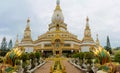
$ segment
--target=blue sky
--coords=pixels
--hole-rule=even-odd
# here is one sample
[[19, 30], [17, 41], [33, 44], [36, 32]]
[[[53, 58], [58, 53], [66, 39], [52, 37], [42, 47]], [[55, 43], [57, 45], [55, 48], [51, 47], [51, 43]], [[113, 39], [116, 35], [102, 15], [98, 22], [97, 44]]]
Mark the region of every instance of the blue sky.
[[[86, 24], [85, 20], [87, 16], [89, 17], [90, 21], [91, 22], [89, 22], [92, 33], [93, 38], [96, 39], [96, 34], [99, 34], [99, 39], [102, 45], [105, 46], [106, 44], [106, 39], [107, 35], [109, 35], [111, 43], [111, 46], [114, 47], [120, 46], [120, 0], [61, 0], [60, 3], [63, 13], [65, 19], [65, 23], [67, 23], [68, 30], [72, 33], [78, 36], [79, 39], [82, 39], [83, 37], [85, 25]], [[30, 27], [31, 25], [32, 35], [32, 36], [34, 40], [38, 38], [37, 37], [44, 33], [48, 30], [48, 24], [51, 23], [51, 18], [56, 5], [56, 0], [0, 0], [0, 43], [4, 36], [6, 37], [8, 41], [12, 38], [13, 42], [15, 41], [17, 33], [18, 35], [19, 33], [19, 40], [21, 40], [23, 36], [24, 30], [26, 26], [26, 21], [29, 16], [31, 21]]]

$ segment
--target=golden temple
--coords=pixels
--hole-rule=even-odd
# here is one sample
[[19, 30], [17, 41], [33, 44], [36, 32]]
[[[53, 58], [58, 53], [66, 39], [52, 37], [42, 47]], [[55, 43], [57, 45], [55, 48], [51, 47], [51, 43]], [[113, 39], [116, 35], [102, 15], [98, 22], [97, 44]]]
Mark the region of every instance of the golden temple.
[[39, 36], [38, 36], [37, 40], [32, 40], [31, 33], [30, 24], [30, 20], [28, 17], [27, 24], [27, 25], [24, 31], [24, 35], [21, 41], [22, 42], [18, 42], [18, 37], [16, 40], [16, 46], [22, 47], [26, 48], [23, 50], [26, 52], [31, 52], [39, 50], [39, 51], [43, 52], [48, 55], [52, 54], [53, 55], [59, 54], [62, 55], [66, 53], [69, 53], [70, 54], [74, 52], [78, 52], [82, 51], [83, 52], [88, 51], [92, 51], [94, 47], [98, 47], [96, 46], [100, 45], [98, 38], [97, 37], [96, 43], [93, 39], [91, 34], [91, 30], [89, 24], [89, 19], [87, 16], [86, 20], [86, 24], [84, 32], [84, 36], [82, 40], [78, 39], [77, 36], [71, 33], [67, 30], [67, 25], [64, 21], [64, 18], [61, 7], [60, 6], [60, 2], [61, 1], [57, 0], [56, 4], [56, 8], [55, 9], [52, 17], [51, 22], [49, 25], [48, 31], [45, 33]]

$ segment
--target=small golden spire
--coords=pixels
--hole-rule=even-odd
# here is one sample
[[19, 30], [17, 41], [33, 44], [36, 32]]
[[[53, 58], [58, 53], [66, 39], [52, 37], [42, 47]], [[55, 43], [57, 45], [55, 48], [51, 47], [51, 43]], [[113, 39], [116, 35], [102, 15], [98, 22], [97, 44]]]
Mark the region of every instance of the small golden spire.
[[15, 47], [17, 47], [19, 43], [18, 37], [18, 33], [16, 36]]
[[56, 5], [55, 11], [58, 10], [62, 11], [61, 10], [60, 5], [60, 0], [58, 0], [56, 1], [57, 7]]
[[89, 19], [87, 15], [86, 21], [89, 22]]
[[98, 38], [98, 34], [96, 34], [97, 40]]
[[60, 4], [60, 0], [57, 0], [56, 4], [57, 3], [58, 6]]
[[98, 38], [98, 34], [96, 34], [96, 45], [99, 46], [100, 46], [100, 43]]
[[89, 26], [89, 19], [87, 15], [86, 20], [86, 29], [90, 29]]
[[30, 17], [28, 17], [27, 22], [28, 24], [30, 21]]
[[24, 30], [30, 30], [30, 17], [28, 17], [27, 22], [26, 29]]

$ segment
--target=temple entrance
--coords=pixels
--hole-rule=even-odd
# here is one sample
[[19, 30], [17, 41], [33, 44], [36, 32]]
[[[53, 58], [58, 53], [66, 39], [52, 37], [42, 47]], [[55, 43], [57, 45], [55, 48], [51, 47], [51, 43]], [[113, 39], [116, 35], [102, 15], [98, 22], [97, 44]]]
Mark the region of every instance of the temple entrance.
[[54, 55], [58, 55], [56, 54], [61, 55], [61, 40], [59, 39], [57, 39], [53, 42], [55, 42], [54, 45], [54, 49], [55, 47], [54, 51]]
[[59, 51], [56, 51], [56, 55], [59, 54]]
[[51, 51], [44, 51], [43, 54], [44, 57], [49, 57], [53, 55], [53, 52]]
[[71, 57], [72, 52], [69, 50], [64, 50], [63, 52], [62, 50], [62, 55], [67, 57]]

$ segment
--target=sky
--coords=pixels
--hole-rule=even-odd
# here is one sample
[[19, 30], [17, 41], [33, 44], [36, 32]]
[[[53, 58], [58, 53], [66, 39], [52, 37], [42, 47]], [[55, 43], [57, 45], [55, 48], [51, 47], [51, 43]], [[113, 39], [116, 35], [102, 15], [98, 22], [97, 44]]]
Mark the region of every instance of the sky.
[[[104, 46], [106, 45], [106, 40], [108, 35], [109, 36], [112, 48], [113, 47], [115, 47], [120, 46], [120, 0], [60, 0], [60, 4], [64, 17], [65, 21], [64, 21], [67, 25], [68, 31], [78, 36], [78, 39], [82, 40], [82, 39], [84, 35], [84, 31], [86, 22], [86, 18], [88, 15], [90, 22], [89, 20], [90, 29], [91, 27], [92, 36], [94, 39], [95, 41], [96, 37], [96, 34], [98, 34], [101, 45]], [[26, 26], [27, 23], [26, 22], [28, 17], [30, 17], [31, 22], [30, 23], [31, 30], [32, 32], [32, 36], [33, 40], [35, 40], [41, 35], [47, 31], [48, 31], [48, 26], [51, 22], [51, 18], [53, 14], [56, 4], [56, 0], [0, 0], [0, 42], [1, 42], [3, 37], [6, 37], [8, 42], [9, 42], [10, 39], [12, 39], [14, 43], [15, 41], [17, 33], [19, 36], [19, 42], [23, 38], [24, 30]]]

